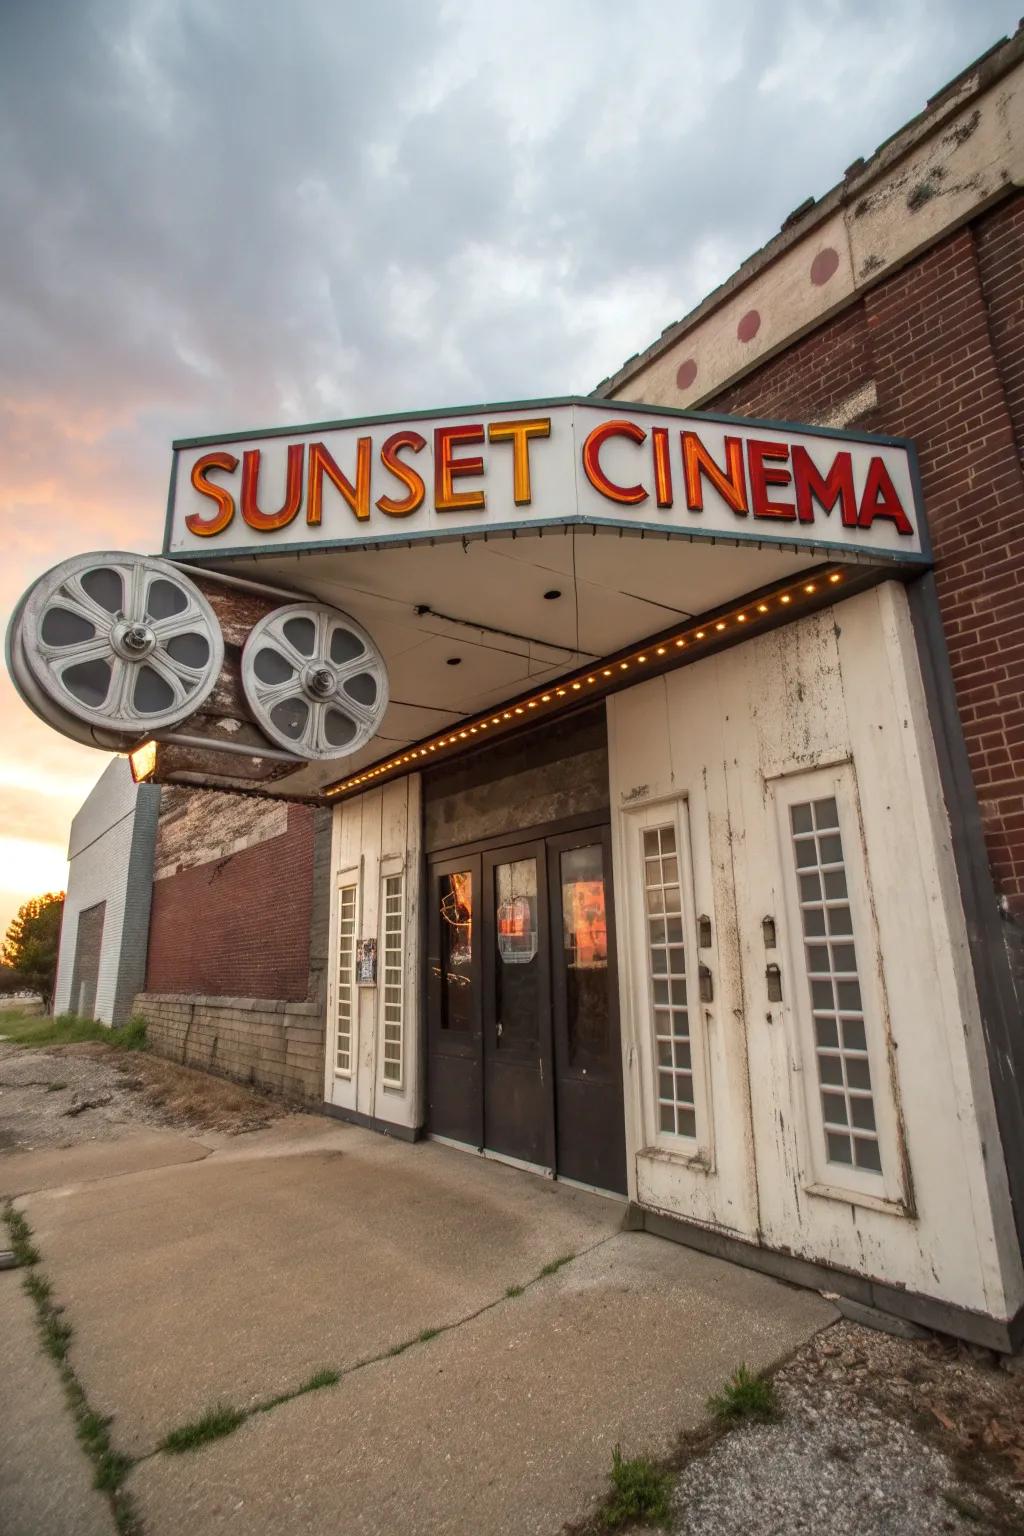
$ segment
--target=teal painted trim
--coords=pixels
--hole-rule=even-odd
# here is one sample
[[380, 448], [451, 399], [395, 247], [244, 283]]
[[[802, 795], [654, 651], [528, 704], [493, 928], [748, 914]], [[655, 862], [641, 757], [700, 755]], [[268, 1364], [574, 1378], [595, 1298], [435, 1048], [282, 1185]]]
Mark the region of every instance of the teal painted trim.
[[170, 551], [170, 545], [173, 525], [178, 457], [178, 450], [176, 445], [172, 452], [172, 461], [168, 491], [164, 527], [163, 541], [161, 553], [167, 555]]
[[528, 523], [501, 523], [478, 529], [455, 529], [449, 532], [396, 533], [361, 539], [316, 541], [282, 544], [280, 548], [238, 546], [221, 549], [167, 552], [170, 559], [191, 564], [213, 563], [230, 558], [279, 558], [287, 555], [350, 550], [375, 551], [382, 547], [480, 540], [494, 536], [530, 536], [537, 530], [588, 527], [618, 530], [625, 534], [654, 535], [661, 539], [706, 542], [729, 545], [754, 544], [796, 552], [855, 553], [864, 558], [862, 562], [925, 567], [931, 564], [930, 553], [882, 549], [872, 546], [855, 549], [835, 541], [794, 538], [771, 538], [762, 534], [739, 531], [733, 533], [709, 532], [699, 529], [667, 528], [663, 525], [637, 522], [630, 523], [580, 514], [553, 520], [539, 520]]
[[592, 397], [569, 396], [530, 400], [502, 401], [326, 421], [178, 439], [171, 444], [175, 450], [251, 440], [277, 438], [391, 423], [467, 416], [489, 413], [578, 406], [607, 411], [626, 410], [683, 420], [704, 421], [822, 437], [831, 439], [906, 448], [910, 446], [909, 440], [893, 436], [854, 432], [786, 421], [726, 415], [721, 413], [694, 411], [630, 401], [598, 399]]

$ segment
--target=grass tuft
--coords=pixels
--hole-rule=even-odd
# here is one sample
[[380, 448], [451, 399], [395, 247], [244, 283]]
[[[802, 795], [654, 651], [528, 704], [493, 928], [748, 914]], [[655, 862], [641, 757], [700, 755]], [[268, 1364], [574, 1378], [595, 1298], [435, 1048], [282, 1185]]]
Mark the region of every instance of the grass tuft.
[[[97, 1020], [81, 1018], [72, 1014], [50, 1015], [20, 1015], [15, 1013], [3, 1016], [0, 1030], [9, 1042], [27, 1047], [81, 1043], [85, 1041], [102, 1041], [118, 1049], [131, 1050], [147, 1050], [146, 1020], [138, 1015], [122, 1026], [110, 1027]], [[55, 1091], [57, 1086], [67, 1086], [52, 1084], [48, 1091]]]
[[441, 1329], [434, 1327], [422, 1330], [418, 1337], [418, 1341], [425, 1344], [429, 1342], [440, 1334]]
[[297, 1390], [295, 1396], [336, 1385], [341, 1378], [339, 1371], [329, 1368], [325, 1368], [312, 1374]]
[[616, 1446], [613, 1452], [613, 1464], [610, 1476], [612, 1487], [600, 1516], [601, 1524], [607, 1529], [614, 1529], [627, 1523], [634, 1522], [664, 1525], [668, 1520], [670, 1511], [669, 1500], [672, 1476], [666, 1471], [660, 1470], [646, 1457], [623, 1459], [620, 1447]]
[[52, 1289], [50, 1282], [42, 1275], [31, 1271], [23, 1279], [23, 1288], [33, 1301], [38, 1305], [46, 1303], [51, 1299]]
[[772, 1381], [749, 1371], [745, 1364], [741, 1364], [720, 1392], [710, 1397], [707, 1402], [708, 1411], [722, 1424], [733, 1424], [741, 1421], [774, 1422], [781, 1416], [776, 1392]]
[[244, 1412], [226, 1404], [220, 1404], [210, 1408], [197, 1419], [182, 1425], [169, 1433], [161, 1443], [160, 1449], [175, 1454], [179, 1454], [194, 1449], [234, 1432], [245, 1420], [247, 1416]]
[[575, 1253], [570, 1253], [549, 1262], [543, 1266], [539, 1272], [539, 1277], [546, 1277], [554, 1274], [563, 1267], [573, 1261], [576, 1257]]
[[16, 1209], [9, 1201], [4, 1210], [4, 1220], [8, 1229], [10, 1247], [19, 1266], [33, 1266], [40, 1262], [40, 1253], [31, 1241], [32, 1230], [22, 1213]]
[[524, 1290], [524, 1285], [514, 1284], [507, 1288], [505, 1294], [506, 1298], [513, 1299], [523, 1294]]
[[57, 1361], [64, 1361], [66, 1357], [73, 1333], [71, 1325], [62, 1318], [57, 1309], [48, 1304], [42, 1310], [38, 1322], [39, 1332], [44, 1350]]

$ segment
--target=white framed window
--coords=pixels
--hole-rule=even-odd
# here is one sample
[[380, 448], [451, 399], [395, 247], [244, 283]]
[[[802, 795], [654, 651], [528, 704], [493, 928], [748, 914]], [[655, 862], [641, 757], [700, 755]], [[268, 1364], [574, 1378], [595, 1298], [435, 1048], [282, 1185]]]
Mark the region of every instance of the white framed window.
[[403, 1086], [404, 1063], [405, 921], [404, 914], [405, 880], [402, 872], [383, 876], [381, 883], [381, 924], [380, 987], [381, 1027], [383, 1049], [382, 1078], [385, 1085], [399, 1089]]
[[334, 1071], [336, 1076], [352, 1077], [353, 1040], [356, 1012], [355, 966], [358, 894], [357, 882], [341, 880], [337, 888], [335, 964], [335, 1036]]
[[852, 764], [847, 764], [786, 777], [773, 785], [786, 910], [785, 923], [792, 974], [787, 988], [795, 1025], [795, 1043], [805, 1086], [804, 1098], [811, 1151], [810, 1187], [895, 1202], [902, 1197], [901, 1159], [895, 1103], [889, 1070], [886, 1007]]
[[710, 1165], [711, 1137], [703, 1007], [700, 992], [699, 967], [687, 801], [676, 800], [625, 814], [630, 867], [630, 927], [637, 1030], [645, 1081], [646, 1141], [659, 1149]]

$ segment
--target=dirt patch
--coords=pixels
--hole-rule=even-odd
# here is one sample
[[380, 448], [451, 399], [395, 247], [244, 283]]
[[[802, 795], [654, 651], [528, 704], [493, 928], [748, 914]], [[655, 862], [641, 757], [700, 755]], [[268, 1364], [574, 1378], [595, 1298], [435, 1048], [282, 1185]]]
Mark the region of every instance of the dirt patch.
[[114, 1138], [130, 1126], [160, 1126], [238, 1134], [262, 1128], [289, 1111], [284, 1105], [244, 1087], [142, 1052], [120, 1052], [103, 1042], [93, 1042], [26, 1048], [0, 1042], [0, 1150], [20, 1151]]

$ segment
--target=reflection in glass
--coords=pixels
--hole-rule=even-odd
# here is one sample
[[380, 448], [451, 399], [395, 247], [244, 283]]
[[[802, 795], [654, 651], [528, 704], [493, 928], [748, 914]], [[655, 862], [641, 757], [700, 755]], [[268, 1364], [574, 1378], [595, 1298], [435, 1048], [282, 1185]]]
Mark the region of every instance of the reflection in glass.
[[472, 1029], [472, 875], [470, 871], [461, 871], [442, 876], [439, 882], [441, 969], [441, 1028], [450, 1030], [466, 1032]]
[[572, 1066], [587, 1061], [594, 1066], [607, 1064], [610, 1038], [608, 979], [608, 946], [603, 847], [600, 843], [560, 853], [560, 876], [562, 911], [563, 947], [566, 982], [568, 1060]]
[[499, 1050], [513, 1044], [537, 1042], [540, 1007], [539, 990], [537, 861], [531, 858], [498, 865], [494, 868], [494, 887], [497, 943], [495, 947], [495, 998], [496, 1042]]

